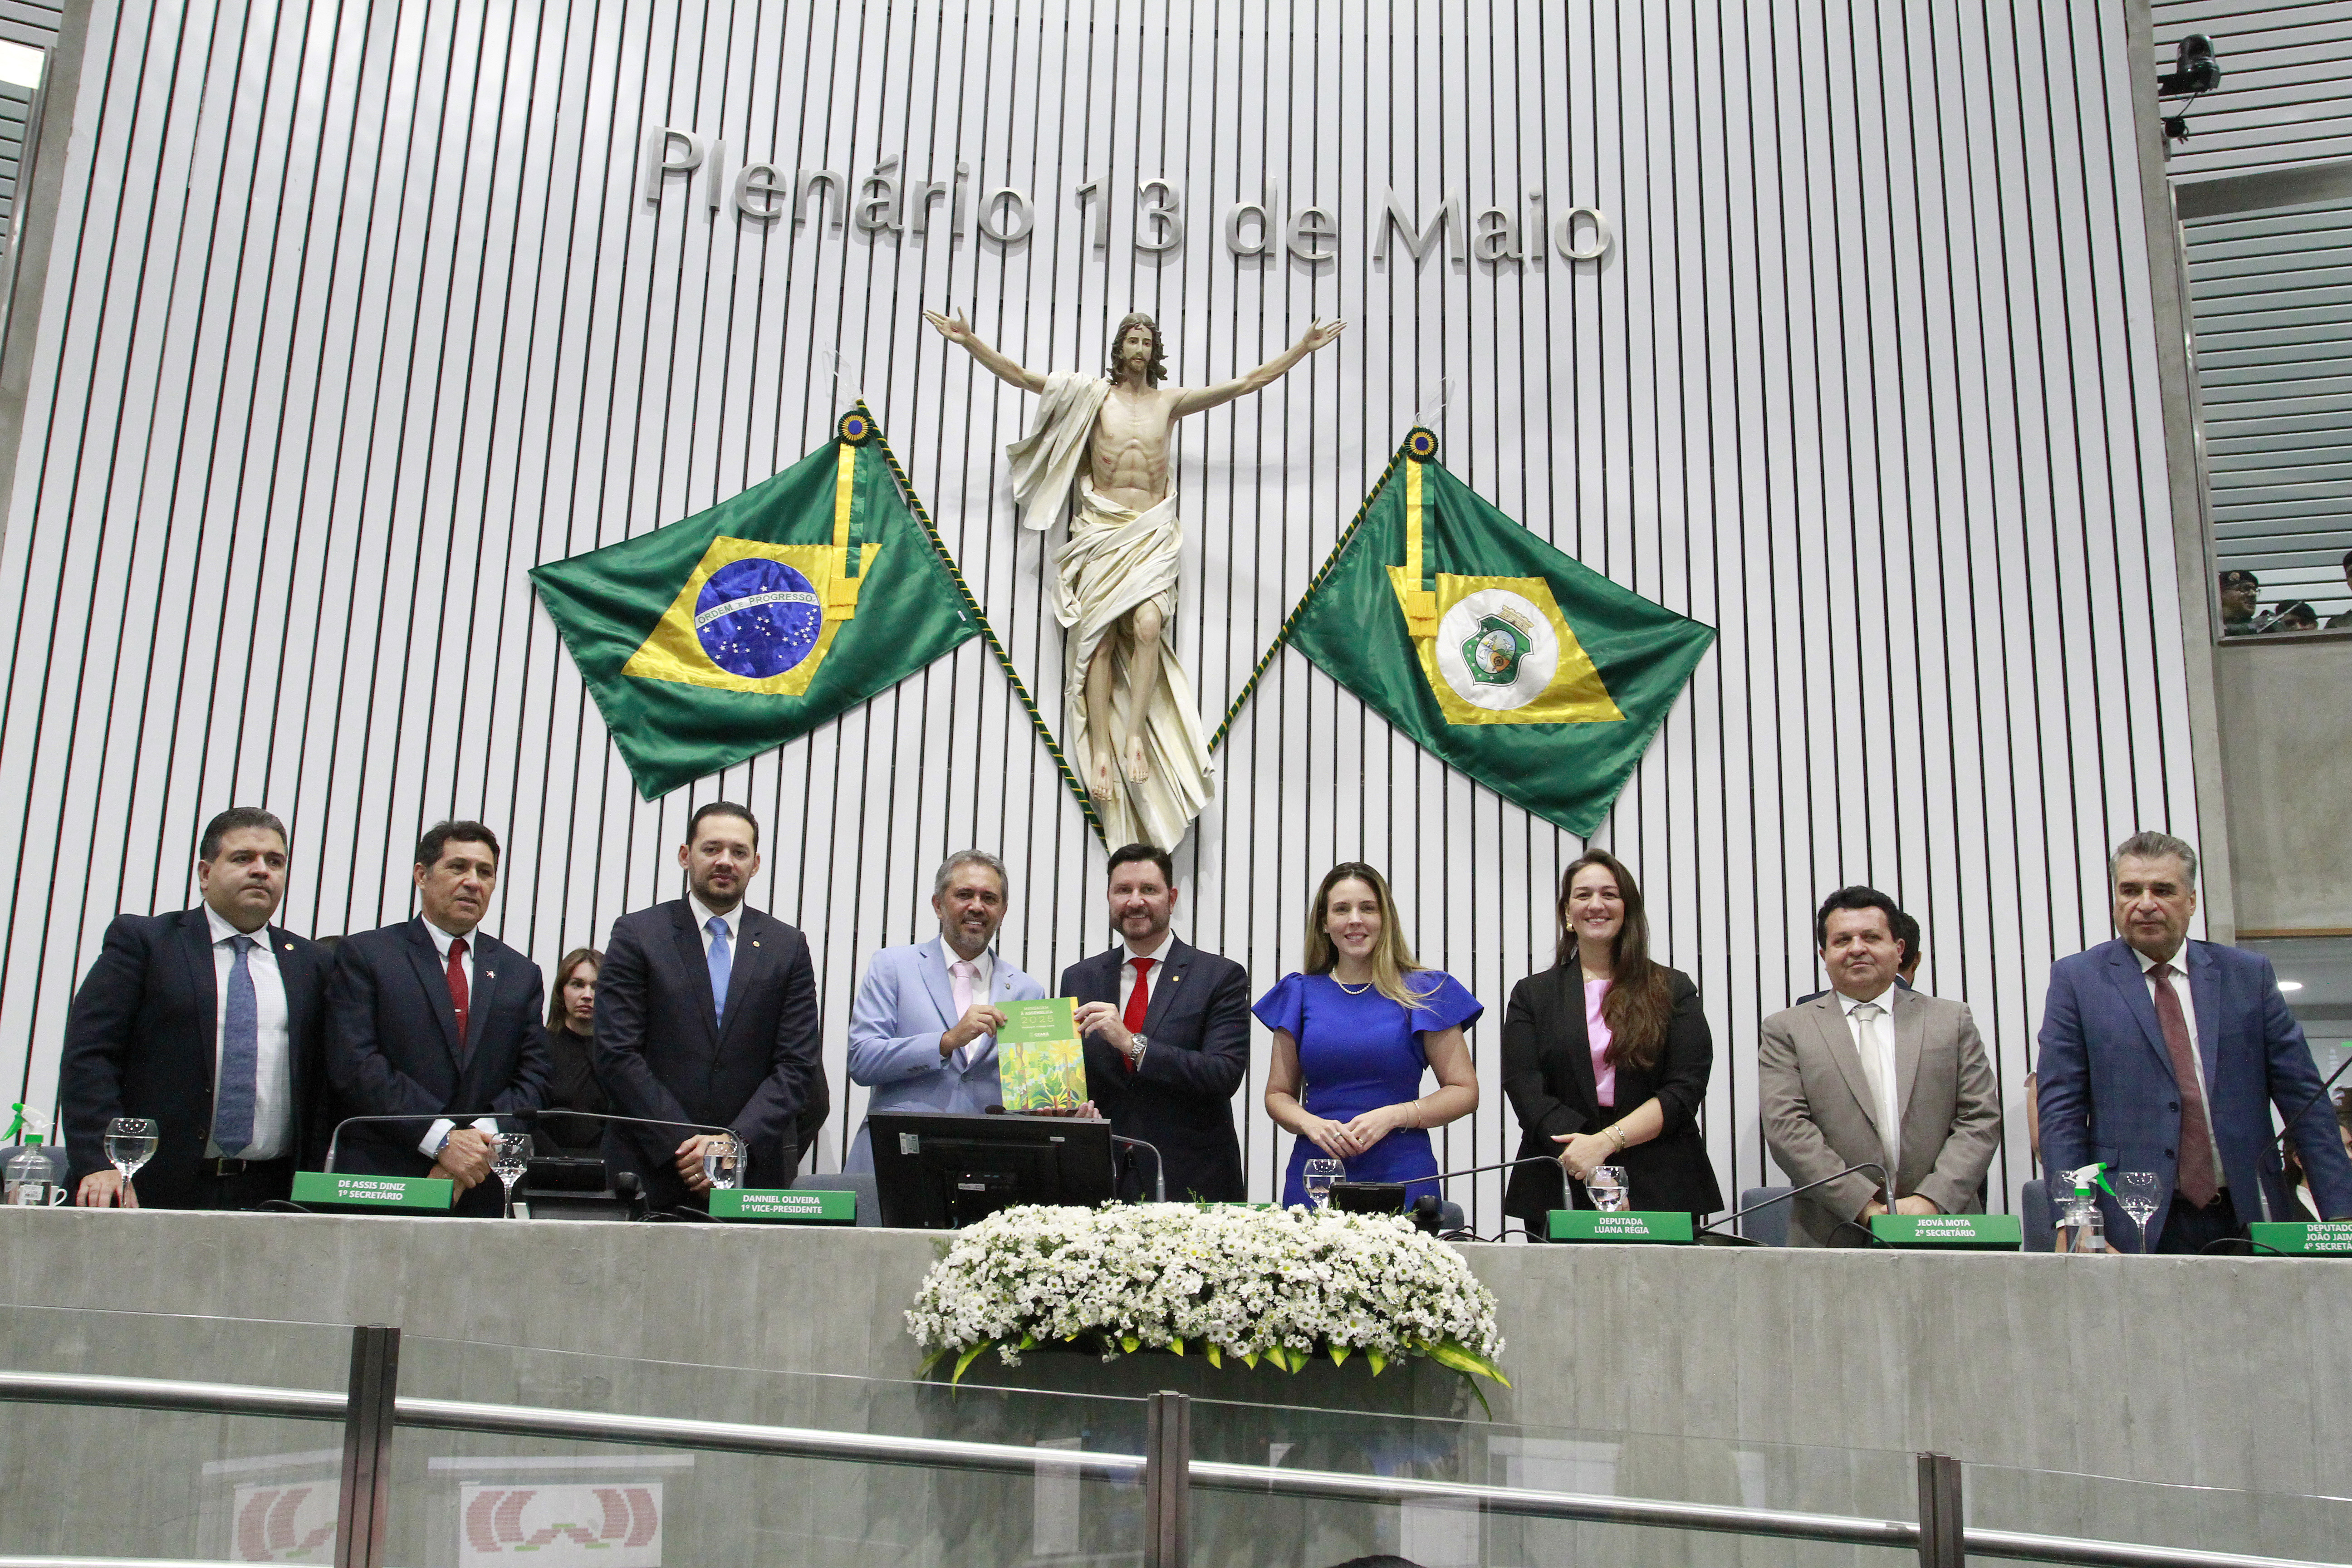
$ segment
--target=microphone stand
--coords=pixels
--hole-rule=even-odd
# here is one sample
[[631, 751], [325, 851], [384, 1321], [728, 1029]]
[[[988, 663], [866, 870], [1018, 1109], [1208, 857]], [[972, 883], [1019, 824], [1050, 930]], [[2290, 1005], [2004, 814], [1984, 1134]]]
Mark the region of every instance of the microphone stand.
[[[322, 1164], [324, 1173], [335, 1173], [341, 1134], [344, 1129], [354, 1124], [401, 1122], [429, 1124], [441, 1120], [467, 1124], [476, 1120], [494, 1118], [503, 1113], [488, 1110], [451, 1112], [385, 1114], [348, 1117], [338, 1122], [331, 1137]], [[515, 1121], [527, 1121], [532, 1112], [509, 1112], [505, 1114]]]
[[1154, 1158], [1154, 1201], [1165, 1203], [1166, 1197], [1164, 1158], [1155, 1145], [1139, 1139], [1129, 1138], [1114, 1133], [1110, 1134], [1115, 1144], [1129, 1149], [1141, 1149], [1150, 1151]]
[[[1884, 1166], [1875, 1162], [1864, 1162], [1772, 1197], [1766, 1201], [1735, 1212], [1710, 1225], [1699, 1228], [1697, 1234], [1717, 1233], [1748, 1215], [1782, 1203], [1792, 1203], [1795, 1196], [1841, 1179], [1845, 1175], [1868, 1172], [1878, 1174], [1881, 1191], [1891, 1189], [1891, 1181]], [[1843, 1225], [1858, 1225], [1855, 1221], [1846, 1220]]]

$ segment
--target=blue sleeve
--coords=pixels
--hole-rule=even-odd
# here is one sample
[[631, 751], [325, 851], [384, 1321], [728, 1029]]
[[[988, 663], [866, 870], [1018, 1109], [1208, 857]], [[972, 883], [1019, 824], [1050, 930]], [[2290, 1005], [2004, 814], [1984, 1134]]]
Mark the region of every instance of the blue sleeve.
[[1416, 1033], [1437, 1032], [1458, 1026], [1466, 1028], [1474, 1025], [1485, 1011], [1482, 1004], [1456, 980], [1442, 972], [1423, 971], [1412, 975], [1406, 983], [1409, 990], [1417, 992], [1435, 982], [1435, 989], [1412, 1009], [1412, 1029]]
[[1296, 1040], [1301, 1033], [1307, 986], [1305, 976], [1295, 972], [1286, 975], [1256, 1002], [1252, 1010], [1260, 1021], [1269, 1028], [1287, 1031]]

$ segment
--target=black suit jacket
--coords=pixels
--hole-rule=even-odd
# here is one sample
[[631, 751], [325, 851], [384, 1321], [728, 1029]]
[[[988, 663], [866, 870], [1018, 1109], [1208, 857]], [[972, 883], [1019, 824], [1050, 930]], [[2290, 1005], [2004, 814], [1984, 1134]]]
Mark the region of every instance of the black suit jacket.
[[[1242, 964], [1199, 950], [1171, 936], [1162, 955], [1167, 965], [1156, 977], [1144, 1028], [1149, 1042], [1140, 1068], [1127, 1070], [1118, 1051], [1098, 1033], [1087, 1036], [1084, 1046], [1089, 1095], [1119, 1136], [1139, 1139], [1155, 1146], [1165, 1159], [1165, 1187], [1169, 1198], [1243, 1202], [1246, 1193], [1231, 1100], [1248, 1074], [1249, 1045], [1248, 979]], [[1119, 1005], [1124, 945], [1070, 966], [1061, 977], [1061, 993], [1075, 999]], [[1138, 1164], [1149, 1174], [1148, 1154]]]
[[703, 939], [689, 901], [680, 898], [617, 919], [598, 978], [594, 1047], [597, 1070], [616, 1114], [680, 1123], [675, 1130], [617, 1126], [607, 1131], [606, 1157], [614, 1169], [637, 1172], [656, 1209], [686, 1204], [691, 1195], [675, 1169], [675, 1148], [700, 1124], [728, 1127], [747, 1145], [746, 1187], [786, 1187], [797, 1170], [799, 1155], [829, 1114], [829, 1095], [822, 1066], [820, 1014], [809, 947], [799, 930], [761, 910], [740, 905], [723, 1028], [714, 1005]]
[[[144, 1207], [194, 1207], [210, 1196], [193, 1185], [211, 1129], [217, 1049], [217, 990], [211, 931], [203, 906], [154, 916], [120, 915], [109, 925], [100, 954], [76, 994], [68, 1019], [58, 1091], [72, 1184], [109, 1165], [102, 1148], [106, 1126], [117, 1116], [147, 1116], [158, 1123], [158, 1151], [134, 1179], [137, 1196]], [[289, 1007], [293, 1100], [290, 1154], [301, 1158], [324, 1139], [317, 1125], [323, 962], [311, 942], [272, 925], [265, 932], [278, 964]]]
[[1711, 1037], [1694, 983], [1679, 971], [1664, 971], [1675, 1004], [1666, 1039], [1656, 1064], [1647, 1071], [1621, 1064], [1615, 1077], [1614, 1109], [1604, 1115], [1598, 1102], [1580, 970], [1573, 965], [1548, 969], [1519, 983], [1509, 999], [1503, 1032], [1504, 1087], [1523, 1131], [1517, 1159], [1548, 1158], [1550, 1166], [1520, 1165], [1510, 1173], [1504, 1210], [1540, 1233], [1550, 1209], [1570, 1206], [1556, 1135], [1596, 1131], [1656, 1097], [1665, 1122], [1660, 1138], [1625, 1150], [1612, 1162], [1626, 1169], [1632, 1208], [1709, 1214], [1722, 1207], [1721, 1194], [1696, 1119], [1705, 1100], [1712, 1058]]
[[[338, 1170], [402, 1176], [425, 1176], [435, 1163], [417, 1148], [434, 1119], [449, 1116], [464, 1124], [481, 1112], [509, 1117], [541, 1107], [551, 1069], [545, 1045], [543, 979], [536, 963], [478, 929], [468, 939], [473, 968], [466, 1042], [458, 1041], [445, 963], [420, 918], [342, 938], [327, 988], [326, 1066], [341, 1117], [401, 1114], [415, 1120], [351, 1128], [341, 1138]], [[501, 1184], [490, 1178], [459, 1197], [456, 1213], [495, 1215], [501, 1210]]]

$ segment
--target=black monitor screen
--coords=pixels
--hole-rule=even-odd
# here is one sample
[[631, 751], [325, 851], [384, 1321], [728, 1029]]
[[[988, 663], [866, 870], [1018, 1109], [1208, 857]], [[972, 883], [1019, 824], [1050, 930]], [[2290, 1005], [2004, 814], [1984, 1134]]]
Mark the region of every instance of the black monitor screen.
[[1004, 1207], [1026, 1204], [1092, 1206], [1116, 1195], [1110, 1123], [1064, 1118], [889, 1111], [868, 1118], [882, 1224], [903, 1228], [951, 1229], [968, 1226]]

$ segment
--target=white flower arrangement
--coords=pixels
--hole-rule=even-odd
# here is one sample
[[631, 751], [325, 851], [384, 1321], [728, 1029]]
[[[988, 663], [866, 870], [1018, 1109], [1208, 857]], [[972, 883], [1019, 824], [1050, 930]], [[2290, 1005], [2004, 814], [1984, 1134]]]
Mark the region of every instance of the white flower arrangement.
[[1098, 1347], [1104, 1360], [1145, 1350], [1203, 1353], [1213, 1366], [1231, 1354], [1254, 1369], [1261, 1359], [1294, 1373], [1320, 1353], [1340, 1365], [1360, 1352], [1377, 1376], [1391, 1361], [1417, 1356], [1509, 1386], [1496, 1363], [1504, 1347], [1495, 1321], [1495, 1299], [1454, 1252], [1401, 1216], [1156, 1203], [1097, 1207], [1023, 1206], [1003, 1210], [960, 1234], [928, 1274], [907, 1317], [909, 1331], [929, 1354], [924, 1371], [953, 1356], [955, 1379], [992, 1346], [1008, 1366], [1037, 1345], [1079, 1342]]

